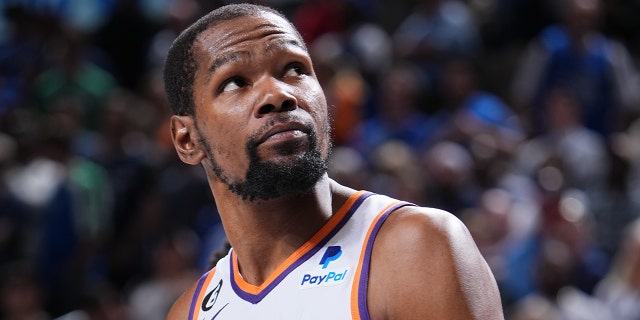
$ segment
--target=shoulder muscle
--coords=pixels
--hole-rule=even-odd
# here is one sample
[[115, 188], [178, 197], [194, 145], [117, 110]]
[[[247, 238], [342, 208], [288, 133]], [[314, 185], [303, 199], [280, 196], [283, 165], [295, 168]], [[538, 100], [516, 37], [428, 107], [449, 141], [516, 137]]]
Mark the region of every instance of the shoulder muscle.
[[435, 209], [418, 207], [403, 207], [391, 215], [383, 225], [375, 241], [372, 255], [368, 295], [369, 308], [373, 318], [388, 319], [420, 318], [425, 319], [502, 319], [502, 308], [496, 283], [492, 273], [478, 249], [466, 227], [459, 219], [447, 212]]

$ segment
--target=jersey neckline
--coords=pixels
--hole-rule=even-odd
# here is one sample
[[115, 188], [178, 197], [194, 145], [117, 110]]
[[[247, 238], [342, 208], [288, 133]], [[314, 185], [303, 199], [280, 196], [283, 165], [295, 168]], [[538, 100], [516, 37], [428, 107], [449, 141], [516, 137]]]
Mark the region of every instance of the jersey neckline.
[[229, 256], [230, 270], [230, 282], [233, 289], [238, 296], [244, 300], [254, 304], [258, 303], [295, 269], [319, 251], [346, 223], [363, 202], [367, 198], [373, 194], [365, 191], [358, 191], [351, 195], [338, 211], [330, 217], [323, 227], [319, 230], [306, 242], [295, 251], [284, 261], [275, 270], [261, 285], [254, 285], [246, 282], [238, 270], [237, 256], [232, 248]]

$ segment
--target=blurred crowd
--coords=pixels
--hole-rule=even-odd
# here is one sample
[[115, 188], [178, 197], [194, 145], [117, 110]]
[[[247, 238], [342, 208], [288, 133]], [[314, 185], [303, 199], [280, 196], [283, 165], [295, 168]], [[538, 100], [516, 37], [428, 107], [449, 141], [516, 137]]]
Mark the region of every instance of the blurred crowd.
[[[640, 320], [640, 75], [640, 1], [556, 0], [266, 0], [257, 2], [279, 8], [294, 22], [307, 42], [319, 80], [325, 89], [333, 120], [334, 149], [330, 161], [330, 176], [347, 185], [450, 211], [466, 224], [498, 280], [507, 319], [522, 320]], [[0, 4], [0, 319], [163, 319], [172, 302], [210, 266], [214, 253], [226, 249], [225, 236], [202, 169], [185, 165], [176, 158], [168, 128], [169, 109], [164, 95], [162, 68], [166, 51], [179, 32], [206, 12], [230, 1], [198, 0], [3, 0]]]

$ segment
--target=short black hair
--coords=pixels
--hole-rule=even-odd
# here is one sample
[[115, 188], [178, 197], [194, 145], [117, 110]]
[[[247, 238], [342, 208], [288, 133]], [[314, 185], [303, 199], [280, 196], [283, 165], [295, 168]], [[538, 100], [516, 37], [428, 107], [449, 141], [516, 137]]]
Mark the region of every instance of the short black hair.
[[165, 89], [170, 108], [174, 114], [194, 116], [195, 110], [193, 95], [193, 86], [195, 79], [195, 74], [197, 67], [197, 62], [193, 55], [193, 45], [197, 37], [204, 31], [222, 22], [248, 16], [257, 16], [263, 13], [274, 13], [289, 22], [300, 41], [304, 45], [302, 37], [290, 21], [279, 10], [264, 6], [245, 3], [240, 4], [232, 4], [220, 7], [210, 12], [198, 20], [182, 32], [174, 41], [168, 52], [164, 69], [164, 77]]

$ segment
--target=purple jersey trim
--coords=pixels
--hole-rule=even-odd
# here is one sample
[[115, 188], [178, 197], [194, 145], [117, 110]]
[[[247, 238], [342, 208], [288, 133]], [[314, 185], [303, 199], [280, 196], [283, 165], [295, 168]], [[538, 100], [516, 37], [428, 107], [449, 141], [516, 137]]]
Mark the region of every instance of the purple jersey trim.
[[403, 206], [414, 205], [406, 202], [401, 202], [386, 210], [378, 220], [373, 228], [369, 238], [365, 240], [367, 242], [365, 250], [361, 273], [358, 286], [358, 307], [361, 320], [371, 320], [368, 310], [367, 299], [367, 293], [370, 263], [373, 244], [379, 230], [384, 222], [392, 212]]
[[213, 269], [211, 269], [202, 276], [198, 282], [196, 289], [192, 298], [191, 306], [190, 307], [188, 319], [192, 320], [194, 316], [195, 310], [199, 302], [198, 300], [200, 293], [203, 288], [203, 286], [209, 274]]

